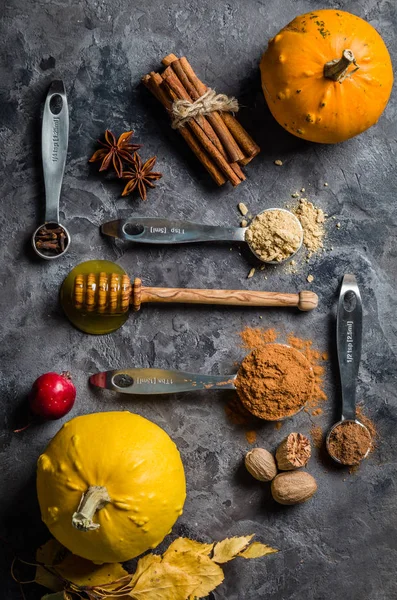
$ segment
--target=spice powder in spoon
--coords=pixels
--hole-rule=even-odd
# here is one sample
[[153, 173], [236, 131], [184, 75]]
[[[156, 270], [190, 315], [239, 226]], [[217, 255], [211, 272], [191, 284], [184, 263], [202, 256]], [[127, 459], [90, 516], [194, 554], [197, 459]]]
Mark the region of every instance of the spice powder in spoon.
[[314, 375], [310, 364], [303, 354], [294, 348], [280, 344], [271, 343], [258, 348], [249, 354], [243, 361], [237, 375], [236, 386], [241, 402], [254, 415], [262, 419], [273, 421], [292, 415], [299, 411], [313, 395], [314, 383]]

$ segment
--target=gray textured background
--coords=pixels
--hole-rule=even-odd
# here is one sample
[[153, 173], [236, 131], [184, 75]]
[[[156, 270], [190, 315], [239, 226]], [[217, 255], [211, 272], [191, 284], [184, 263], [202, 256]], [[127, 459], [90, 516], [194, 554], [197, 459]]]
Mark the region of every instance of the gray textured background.
[[[34, 486], [36, 459], [61, 425], [60, 421], [32, 427], [20, 436], [12, 433], [32, 381], [44, 371], [70, 369], [79, 393], [71, 416], [100, 410], [129, 409], [147, 417], [166, 429], [179, 446], [186, 467], [188, 495], [184, 513], [173, 532], [205, 540], [256, 532], [259, 539], [281, 549], [279, 554], [254, 561], [237, 560], [225, 568], [226, 581], [214, 594], [215, 599], [334, 600], [390, 600], [396, 597], [396, 453], [394, 439], [396, 423], [395, 363], [396, 189], [396, 101], [394, 95], [378, 125], [354, 140], [332, 147], [309, 144], [289, 136], [271, 119], [260, 90], [258, 62], [268, 39], [297, 14], [319, 7], [318, 2], [298, 0], [161, 1], [95, 0], [38, 1], [2, 0], [0, 57], [1, 265], [1, 395], [2, 535], [26, 552], [47, 539], [48, 533], [40, 521]], [[229, 374], [245, 352], [239, 348], [236, 334], [243, 326], [264, 324], [314, 338], [317, 345], [331, 354], [327, 376], [328, 403], [319, 423], [326, 429], [334, 418], [338, 393], [334, 341], [334, 311], [338, 284], [346, 270], [357, 274], [364, 302], [364, 345], [358, 392], [381, 435], [377, 451], [355, 475], [347, 475], [315, 455], [308, 469], [318, 478], [319, 492], [309, 504], [291, 508], [275, 506], [266, 487], [247, 477], [240, 463], [248, 447], [242, 428], [227, 422], [223, 405], [228, 396], [207, 392], [139, 402], [109, 394], [94, 394], [87, 386], [88, 373], [120, 366], [153, 366]], [[149, 248], [114, 245], [99, 235], [99, 223], [123, 215], [171, 216], [210, 223], [238, 224], [237, 202], [244, 201], [253, 212], [290, 201], [290, 194], [305, 186], [308, 196], [342, 224], [339, 231], [329, 219], [328, 252], [312, 261], [304, 272], [292, 276], [281, 268], [246, 279], [251, 263], [235, 246]], [[296, 312], [147, 306], [113, 335], [90, 338], [69, 325], [56, 302], [59, 286], [67, 272], [80, 261], [94, 258], [116, 260], [132, 275], [142, 275], [145, 282], [153, 285], [263, 289], [291, 291], [306, 288], [309, 269], [316, 276], [312, 288], [320, 295], [320, 309], [307, 315]], [[244, 106], [240, 117], [262, 147], [262, 153], [246, 169], [248, 180], [237, 189], [216, 187], [171, 128], [162, 110], [140, 84], [141, 75], [158, 68], [161, 57], [170, 52], [187, 55], [198, 74], [220, 91], [238, 96]], [[43, 219], [43, 188], [40, 155], [40, 109], [51, 80], [64, 79], [70, 105], [70, 141], [61, 205], [62, 218], [74, 240], [64, 259], [49, 264], [36, 259], [29, 248], [29, 235]], [[155, 153], [164, 176], [145, 204], [136, 198], [118, 199], [119, 184], [105, 181], [87, 161], [106, 126], [118, 133], [133, 128], [147, 158]], [[376, 0], [324, 2], [323, 6], [353, 11], [377, 27], [397, 62], [395, 2]], [[304, 412], [278, 430], [263, 424], [258, 431], [258, 444], [273, 449], [288, 431], [309, 432], [310, 418]], [[5, 553], [2, 599], [18, 599], [20, 590], [8, 577], [9, 554]], [[25, 592], [28, 599], [40, 598], [41, 589], [32, 587]], [[279, 157], [285, 162], [281, 169], [272, 164]]]

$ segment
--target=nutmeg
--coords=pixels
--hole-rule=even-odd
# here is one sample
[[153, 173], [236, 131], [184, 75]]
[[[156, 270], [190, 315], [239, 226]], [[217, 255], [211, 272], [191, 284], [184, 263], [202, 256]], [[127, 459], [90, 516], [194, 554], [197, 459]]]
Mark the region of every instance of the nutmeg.
[[290, 433], [279, 446], [276, 452], [276, 459], [279, 470], [286, 471], [294, 470], [305, 466], [310, 458], [311, 456], [311, 445], [309, 439], [301, 433]]
[[305, 502], [313, 496], [317, 490], [317, 483], [313, 476], [306, 472], [298, 471], [281, 473], [275, 477], [271, 484], [271, 492], [274, 499], [277, 502], [284, 505], [292, 505]]
[[259, 481], [267, 482], [273, 480], [277, 473], [277, 468], [275, 460], [272, 454], [267, 450], [260, 448], [254, 448], [247, 453], [245, 459], [245, 465], [250, 474]]

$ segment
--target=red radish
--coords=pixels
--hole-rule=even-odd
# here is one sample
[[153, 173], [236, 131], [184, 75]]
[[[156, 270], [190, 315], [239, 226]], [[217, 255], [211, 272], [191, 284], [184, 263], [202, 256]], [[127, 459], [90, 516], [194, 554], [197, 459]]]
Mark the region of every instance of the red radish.
[[60, 375], [54, 372], [50, 372], [40, 376], [33, 384], [29, 397], [30, 409], [33, 414], [48, 420], [59, 419], [68, 413], [73, 407], [76, 395], [76, 389], [73, 383], [69, 372], [62, 372]]

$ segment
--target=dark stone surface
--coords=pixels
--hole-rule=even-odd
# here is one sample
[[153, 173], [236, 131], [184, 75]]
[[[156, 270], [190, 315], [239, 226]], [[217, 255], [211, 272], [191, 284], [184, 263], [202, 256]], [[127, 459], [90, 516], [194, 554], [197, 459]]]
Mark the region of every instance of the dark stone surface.
[[[12, 433], [33, 380], [44, 371], [70, 369], [78, 389], [78, 399], [70, 417], [99, 410], [130, 409], [162, 425], [178, 444], [186, 467], [188, 494], [185, 510], [173, 533], [207, 540], [255, 532], [259, 539], [280, 549], [277, 555], [254, 561], [237, 561], [225, 567], [226, 580], [213, 596], [218, 599], [337, 600], [390, 600], [396, 597], [396, 454], [394, 438], [396, 424], [395, 359], [397, 339], [395, 322], [396, 232], [396, 101], [393, 97], [378, 125], [354, 140], [330, 147], [305, 143], [286, 134], [270, 117], [259, 88], [258, 61], [268, 38], [299, 13], [318, 7], [315, 1], [230, 0], [226, 2], [171, 0], [140, 2], [100, 0], [35, 1], [9, 0], [2, 2], [0, 87], [1, 235], [1, 394], [2, 536], [28, 552], [49, 537], [40, 520], [34, 486], [36, 459], [61, 425], [59, 421], [33, 427], [18, 435]], [[213, 373], [231, 373], [244, 354], [235, 335], [245, 325], [266, 325], [314, 338], [316, 346], [331, 353], [326, 381], [329, 400], [319, 422], [325, 430], [335, 418], [338, 394], [334, 339], [334, 312], [338, 286], [344, 272], [356, 273], [364, 301], [364, 346], [357, 393], [381, 433], [377, 450], [355, 475], [347, 475], [315, 455], [308, 470], [318, 478], [319, 492], [309, 504], [291, 508], [274, 505], [267, 487], [248, 478], [240, 464], [249, 446], [242, 428], [227, 421], [223, 408], [228, 394], [201, 393], [141, 401], [93, 392], [87, 386], [88, 373], [120, 366], [155, 366]], [[244, 201], [252, 212], [291, 201], [291, 193], [304, 187], [308, 197], [337, 219], [328, 221], [327, 251], [294, 276], [281, 269], [264, 271], [247, 281], [250, 260], [235, 247], [128, 248], [120, 242], [113, 245], [99, 235], [99, 223], [122, 215], [173, 216], [209, 223], [238, 225], [237, 202]], [[292, 291], [307, 287], [306, 274], [314, 274], [313, 289], [320, 295], [320, 309], [309, 314], [272, 310], [148, 306], [113, 335], [92, 338], [70, 327], [57, 304], [58, 289], [67, 272], [80, 261], [95, 258], [115, 259], [132, 275], [140, 275], [152, 285], [262, 289]], [[159, 67], [160, 58], [170, 52], [185, 54], [205, 81], [224, 92], [238, 96], [244, 106], [240, 117], [262, 146], [262, 153], [246, 169], [248, 180], [235, 190], [228, 186], [217, 190], [168, 123], [161, 109], [139, 84], [142, 75]], [[70, 105], [70, 142], [61, 203], [62, 220], [73, 236], [69, 254], [50, 265], [35, 258], [29, 247], [30, 234], [43, 219], [43, 188], [40, 155], [41, 106], [51, 80], [64, 79]], [[108, 182], [86, 163], [106, 126], [119, 133], [133, 127], [145, 158], [156, 154], [163, 177], [145, 205], [136, 198], [118, 199], [119, 184]], [[374, 0], [327, 2], [322, 5], [349, 10], [367, 19], [381, 32], [396, 62], [395, 3]], [[278, 430], [265, 424], [258, 431], [258, 444], [273, 449], [290, 430], [308, 433], [312, 422], [304, 412]], [[8, 578], [9, 554], [5, 553], [1, 598], [19, 599], [19, 587]], [[40, 598], [42, 589], [31, 587], [25, 592], [28, 599]], [[283, 168], [274, 167], [274, 159], [283, 159]]]

